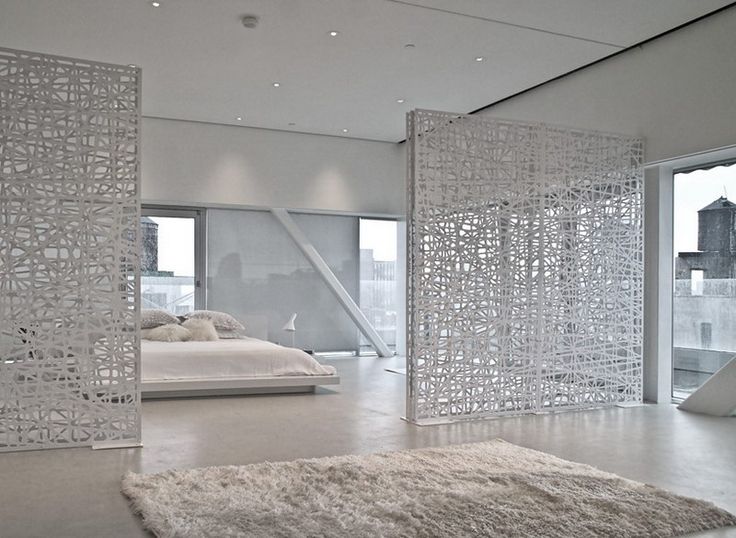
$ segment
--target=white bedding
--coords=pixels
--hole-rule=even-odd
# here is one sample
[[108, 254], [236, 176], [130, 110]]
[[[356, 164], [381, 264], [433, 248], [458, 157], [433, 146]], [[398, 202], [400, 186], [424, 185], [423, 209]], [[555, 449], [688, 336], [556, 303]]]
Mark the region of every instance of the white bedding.
[[284, 347], [266, 341], [253, 338], [225, 339], [213, 341], [166, 342], [142, 340], [141, 357], [142, 381], [185, 379], [226, 378], [320, 375], [333, 375], [337, 372], [334, 367], [320, 364], [308, 354], [298, 349]]

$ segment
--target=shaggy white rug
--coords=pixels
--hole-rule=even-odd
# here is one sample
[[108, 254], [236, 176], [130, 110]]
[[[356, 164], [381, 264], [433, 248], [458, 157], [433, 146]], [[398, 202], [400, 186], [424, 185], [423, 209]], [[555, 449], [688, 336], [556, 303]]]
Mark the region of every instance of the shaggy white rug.
[[559, 458], [499, 440], [489, 442], [360, 456], [350, 456], [163, 472], [155, 475], [126, 474], [122, 487], [149, 530], [162, 537], [246, 536], [259, 537], [467, 537], [492, 536], [555, 537], [666, 537], [736, 524], [736, 517], [706, 502], [684, 497]]

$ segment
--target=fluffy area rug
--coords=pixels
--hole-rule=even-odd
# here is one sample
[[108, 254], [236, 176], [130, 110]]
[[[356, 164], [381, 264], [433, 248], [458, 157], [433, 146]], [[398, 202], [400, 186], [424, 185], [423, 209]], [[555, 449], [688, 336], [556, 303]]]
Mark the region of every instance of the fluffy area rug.
[[150, 475], [128, 473], [123, 480], [123, 491], [150, 531], [161, 537], [243, 536], [248, 537], [468, 537], [491, 536], [537, 537], [667, 537], [736, 524], [736, 517], [704, 501], [683, 497], [586, 466], [498, 440], [488, 442], [358, 456], [349, 456], [173, 471]]

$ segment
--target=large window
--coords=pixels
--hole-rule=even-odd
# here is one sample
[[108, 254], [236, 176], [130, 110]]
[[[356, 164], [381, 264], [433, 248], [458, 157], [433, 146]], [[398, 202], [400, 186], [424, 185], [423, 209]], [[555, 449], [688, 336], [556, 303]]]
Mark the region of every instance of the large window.
[[674, 260], [673, 335], [673, 398], [682, 399], [700, 386], [736, 353], [736, 163], [682, 172], [674, 174], [673, 242]]
[[[397, 341], [398, 297], [397, 290], [397, 222], [393, 220], [383, 220], [360, 218], [360, 308], [364, 314], [388, 346], [395, 348]], [[361, 348], [369, 344], [363, 335], [361, 336]]]
[[141, 287], [142, 308], [161, 308], [176, 314], [182, 314], [199, 307], [203, 302], [201, 296], [201, 281], [198, 269], [199, 248], [198, 243], [199, 229], [201, 225], [200, 211], [193, 210], [143, 208], [141, 222], [142, 232]]
[[[372, 347], [330, 289], [276, 217], [266, 210], [224, 209], [206, 209], [206, 226], [204, 210], [168, 207], [144, 207], [142, 213], [142, 272], [141, 295], [143, 308], [161, 308], [180, 315], [192, 310], [205, 308], [229, 312], [243, 323], [249, 336], [316, 352], [334, 353], [339, 352], [359, 353]], [[290, 212], [290, 216], [389, 347], [396, 348], [398, 335], [397, 221], [362, 218], [354, 215], [314, 214]], [[283, 329], [295, 314], [294, 331]]]
[[[268, 210], [212, 209], [208, 211], [207, 270], [207, 308], [229, 312], [242, 322], [251, 336], [316, 352], [356, 352], [359, 347], [359, 330], [331, 291], [280, 223]], [[291, 217], [329, 267], [349, 295], [356, 301], [358, 296], [358, 218], [353, 216], [292, 213]], [[287, 332], [283, 328], [296, 313], [295, 332]]]

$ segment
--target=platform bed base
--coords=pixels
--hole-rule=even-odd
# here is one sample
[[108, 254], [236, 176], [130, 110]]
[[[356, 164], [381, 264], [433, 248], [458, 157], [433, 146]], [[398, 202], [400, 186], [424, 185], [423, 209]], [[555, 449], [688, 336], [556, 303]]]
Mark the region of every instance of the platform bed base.
[[278, 376], [280, 377], [196, 379], [176, 380], [156, 380], [142, 381], [141, 386], [142, 399], [154, 399], [188, 397], [263, 394], [278, 394], [307, 393], [315, 391], [316, 386], [339, 384], [340, 380], [339, 376]]

